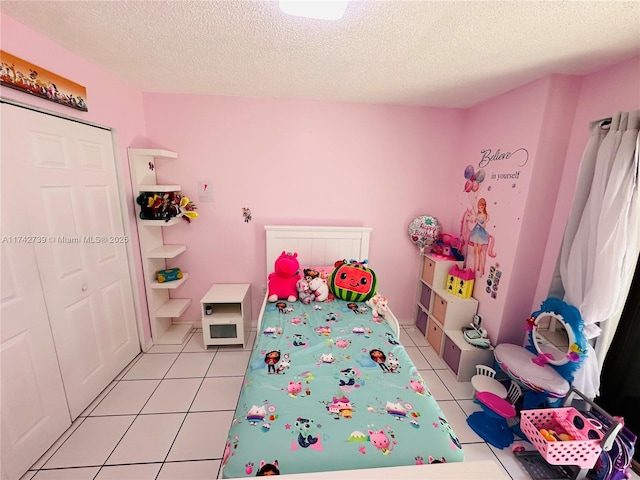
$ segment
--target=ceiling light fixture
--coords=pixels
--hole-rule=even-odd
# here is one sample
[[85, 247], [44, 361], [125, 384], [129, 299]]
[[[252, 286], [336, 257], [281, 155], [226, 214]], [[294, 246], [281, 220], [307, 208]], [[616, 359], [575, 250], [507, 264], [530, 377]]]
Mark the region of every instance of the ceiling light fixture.
[[280, 9], [285, 13], [294, 16], [317, 19], [328, 20], [339, 20], [344, 14], [349, 0], [279, 0]]

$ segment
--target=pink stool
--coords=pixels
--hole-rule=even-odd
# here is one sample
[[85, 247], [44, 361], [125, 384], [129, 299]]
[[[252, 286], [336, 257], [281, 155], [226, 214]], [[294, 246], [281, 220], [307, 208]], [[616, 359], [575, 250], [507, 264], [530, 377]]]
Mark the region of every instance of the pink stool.
[[467, 418], [467, 422], [472, 429], [476, 433], [487, 442], [496, 447], [501, 449], [510, 445], [513, 441], [513, 434], [509, 428], [506, 419], [515, 417], [516, 413], [515, 407], [506, 400], [491, 392], [478, 392], [476, 396], [484, 411], [474, 413]]

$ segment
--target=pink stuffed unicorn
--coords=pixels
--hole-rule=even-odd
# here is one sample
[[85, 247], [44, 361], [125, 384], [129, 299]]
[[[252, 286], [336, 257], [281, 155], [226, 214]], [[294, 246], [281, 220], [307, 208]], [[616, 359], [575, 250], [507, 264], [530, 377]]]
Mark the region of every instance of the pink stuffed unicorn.
[[379, 294], [375, 294], [371, 299], [366, 301], [366, 303], [372, 310], [373, 317], [376, 318], [380, 317], [385, 318], [388, 310], [387, 303], [387, 298], [383, 297]]

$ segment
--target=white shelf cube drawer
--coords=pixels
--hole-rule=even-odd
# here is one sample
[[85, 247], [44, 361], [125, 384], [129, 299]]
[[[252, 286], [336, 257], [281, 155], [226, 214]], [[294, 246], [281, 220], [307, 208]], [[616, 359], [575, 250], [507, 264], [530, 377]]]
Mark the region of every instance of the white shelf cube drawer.
[[429, 311], [431, 307], [432, 292], [432, 288], [424, 283], [420, 282], [421, 286], [420, 299], [420, 303], [426, 311]]
[[447, 276], [449, 271], [453, 265], [464, 266], [462, 261], [449, 260], [429, 255], [424, 256], [424, 262], [422, 276], [422, 280], [428, 284], [434, 289], [445, 289]]
[[429, 317], [427, 327], [427, 333], [426, 337], [428, 342], [437, 354], [439, 355], [441, 354], [443, 338], [443, 332], [442, 328], [434, 319]]
[[463, 299], [449, 293], [445, 290], [434, 290], [433, 305], [431, 313], [446, 329], [454, 329], [463, 327], [471, 323], [478, 307], [478, 301], [474, 298]]
[[446, 330], [442, 354], [442, 358], [455, 376], [457, 381], [462, 382], [470, 381], [475, 372], [475, 365], [482, 364], [492, 366], [494, 358], [493, 349], [485, 349], [471, 345], [465, 341], [461, 330]]

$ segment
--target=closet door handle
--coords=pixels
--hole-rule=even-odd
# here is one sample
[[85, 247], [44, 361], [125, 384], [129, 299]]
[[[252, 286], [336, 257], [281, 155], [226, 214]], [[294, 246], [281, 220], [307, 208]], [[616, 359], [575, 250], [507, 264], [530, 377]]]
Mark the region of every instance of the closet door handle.
[[88, 285], [85, 283], [81, 288], [82, 291], [85, 292], [88, 290]]

